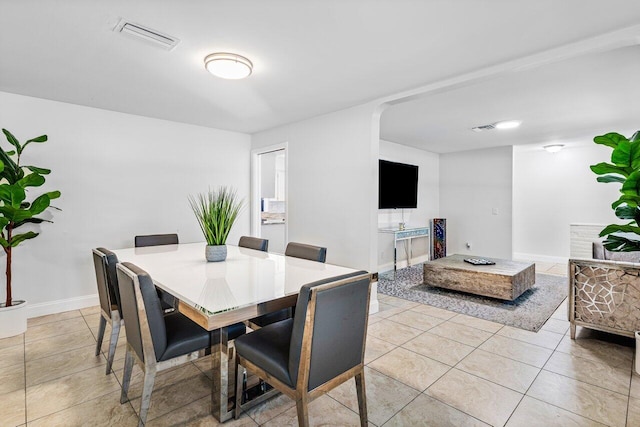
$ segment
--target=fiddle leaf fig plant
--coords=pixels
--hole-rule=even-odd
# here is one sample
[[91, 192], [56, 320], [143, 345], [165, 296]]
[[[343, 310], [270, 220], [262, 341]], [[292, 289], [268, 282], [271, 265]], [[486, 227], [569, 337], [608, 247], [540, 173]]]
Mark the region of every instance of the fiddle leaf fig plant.
[[17, 233], [16, 230], [27, 224], [38, 224], [51, 221], [36, 216], [46, 211], [50, 207], [58, 209], [50, 205], [51, 200], [61, 197], [60, 191], [45, 192], [34, 197], [29, 197], [33, 188], [42, 186], [45, 182], [45, 176], [52, 172], [48, 169], [29, 165], [21, 164], [22, 156], [26, 147], [33, 143], [43, 143], [47, 141], [47, 134], [29, 140], [22, 144], [7, 129], [2, 129], [7, 140], [13, 149], [7, 152], [0, 146], [0, 243], [6, 255], [6, 298], [4, 306], [8, 307], [12, 305], [12, 249], [27, 240], [37, 237], [40, 233], [32, 231]]
[[605, 183], [621, 183], [620, 197], [612, 204], [612, 208], [619, 219], [624, 220], [626, 224], [611, 224], [605, 227], [600, 233], [601, 238], [606, 236], [603, 245], [607, 250], [618, 252], [640, 251], [640, 240], [632, 238], [633, 233], [640, 237], [640, 130], [628, 139], [619, 133], [609, 133], [593, 138], [596, 144], [604, 145], [612, 148], [611, 163], [604, 162], [589, 166], [593, 172], [598, 175], [597, 181]]

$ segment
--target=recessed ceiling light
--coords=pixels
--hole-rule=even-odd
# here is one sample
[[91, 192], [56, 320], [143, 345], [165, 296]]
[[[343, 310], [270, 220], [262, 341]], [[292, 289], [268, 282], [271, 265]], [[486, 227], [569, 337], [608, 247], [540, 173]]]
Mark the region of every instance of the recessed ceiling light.
[[520, 126], [522, 122], [518, 120], [510, 120], [508, 121], [504, 121], [498, 122], [494, 124], [495, 128], [500, 129], [511, 129], [516, 128]]
[[564, 148], [564, 144], [551, 144], [543, 147], [546, 151], [550, 153], [554, 153], [558, 152]]
[[204, 58], [204, 60], [206, 69], [215, 76], [227, 79], [240, 79], [248, 77], [252, 73], [253, 65], [249, 59], [239, 55], [231, 53], [212, 53]]

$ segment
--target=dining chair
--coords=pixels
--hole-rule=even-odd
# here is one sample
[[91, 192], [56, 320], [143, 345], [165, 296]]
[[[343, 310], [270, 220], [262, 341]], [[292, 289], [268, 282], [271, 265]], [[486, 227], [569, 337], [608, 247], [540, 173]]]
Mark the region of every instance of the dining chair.
[[317, 246], [293, 242], [289, 242], [285, 250], [285, 255], [288, 256], [310, 260], [319, 262], [324, 263], [326, 262], [326, 248]]
[[120, 403], [129, 402], [128, 393], [134, 363], [137, 363], [144, 372], [144, 381], [139, 413], [139, 427], [144, 426], [150, 404], [156, 373], [196, 359], [204, 354], [211, 344], [210, 333], [180, 313], [164, 315], [154, 284], [148, 273], [131, 263], [126, 262], [117, 265], [117, 275], [120, 287], [121, 304], [126, 330], [127, 343]]
[[268, 239], [264, 239], [248, 236], [241, 236], [239, 240], [238, 247], [242, 247], [256, 250], [266, 252], [268, 251], [268, 243], [269, 243]]
[[[155, 234], [151, 235], [138, 235], [134, 237], [134, 246], [137, 247], [162, 246], [167, 245], [179, 244], [179, 239], [177, 234]], [[162, 307], [165, 312], [171, 312], [177, 310], [177, 301], [174, 296], [161, 289], [156, 289], [161, 300]]]
[[116, 274], [116, 265], [118, 261], [116, 254], [104, 248], [100, 247], [92, 250], [101, 312], [95, 353], [96, 357], [100, 355], [107, 321], [111, 328], [107, 358], [106, 374], [108, 375], [111, 371], [118, 339], [120, 330], [123, 323], [120, 301], [119, 289]]
[[299, 426], [309, 426], [308, 403], [351, 378], [355, 377], [361, 426], [367, 426], [367, 415], [364, 370], [364, 357], [371, 286], [371, 274], [361, 271], [304, 285], [299, 292], [294, 318], [272, 324], [237, 339], [235, 343], [236, 351], [236, 400], [234, 415], [237, 420], [241, 411], [255, 405], [255, 401], [242, 405], [242, 379], [246, 369], [246, 375], [253, 373], [276, 389], [296, 401]]

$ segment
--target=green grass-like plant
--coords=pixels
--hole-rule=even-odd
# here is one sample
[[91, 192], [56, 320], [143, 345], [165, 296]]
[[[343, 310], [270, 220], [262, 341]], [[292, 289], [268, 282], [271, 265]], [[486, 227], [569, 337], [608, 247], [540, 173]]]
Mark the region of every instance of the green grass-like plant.
[[227, 237], [237, 217], [244, 207], [244, 199], [239, 200], [236, 191], [228, 187], [223, 186], [215, 190], [210, 190], [205, 193], [200, 193], [195, 196], [189, 196], [189, 201], [192, 209], [197, 219], [206, 241], [208, 245], [222, 245], [226, 244]]
[[600, 233], [601, 238], [606, 236], [603, 244], [606, 249], [616, 252], [640, 251], [640, 240], [629, 238], [628, 233], [640, 235], [640, 130], [631, 137], [627, 138], [616, 132], [594, 137], [595, 144], [605, 145], [612, 148], [611, 163], [603, 162], [589, 166], [593, 172], [598, 175], [597, 181], [605, 183], [621, 183], [621, 196], [612, 204], [612, 208], [619, 219], [628, 221], [624, 224], [611, 224], [605, 227]]

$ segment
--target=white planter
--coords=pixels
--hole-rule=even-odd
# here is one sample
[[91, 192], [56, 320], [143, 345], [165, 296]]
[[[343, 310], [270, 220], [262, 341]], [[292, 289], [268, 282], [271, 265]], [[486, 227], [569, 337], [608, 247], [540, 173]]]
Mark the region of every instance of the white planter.
[[27, 302], [25, 301], [13, 300], [13, 305], [5, 308], [4, 303], [0, 304], [0, 339], [22, 334], [27, 330]]
[[639, 355], [640, 349], [640, 331], [636, 331], [635, 334], [636, 347], [635, 356], [635, 364], [634, 366], [636, 373], [640, 374], [640, 353]]

